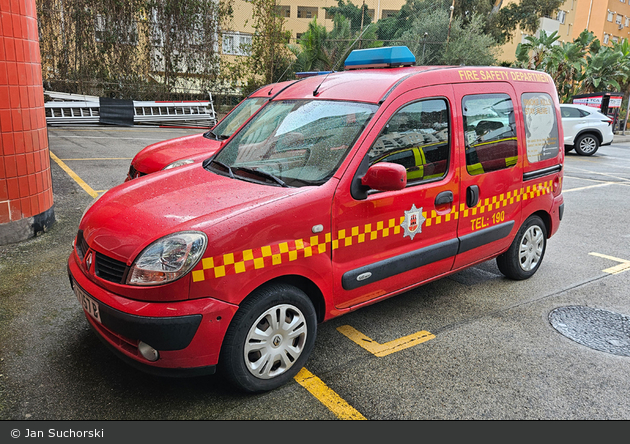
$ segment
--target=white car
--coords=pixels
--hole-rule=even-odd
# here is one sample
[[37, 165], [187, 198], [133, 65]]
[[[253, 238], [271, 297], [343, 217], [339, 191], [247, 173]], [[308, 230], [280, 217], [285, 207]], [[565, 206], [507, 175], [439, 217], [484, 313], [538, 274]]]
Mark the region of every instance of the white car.
[[564, 133], [564, 137], [565, 153], [574, 149], [579, 155], [589, 156], [594, 154], [601, 145], [611, 145], [614, 136], [612, 123], [612, 119], [603, 114], [594, 108], [583, 105], [567, 104], [560, 105], [562, 122]]

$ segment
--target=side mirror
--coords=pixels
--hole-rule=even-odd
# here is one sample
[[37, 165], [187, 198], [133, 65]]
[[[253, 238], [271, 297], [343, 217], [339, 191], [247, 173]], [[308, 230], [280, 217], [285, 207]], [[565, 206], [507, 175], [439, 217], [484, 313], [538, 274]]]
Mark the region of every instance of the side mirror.
[[405, 188], [407, 184], [407, 173], [405, 167], [399, 164], [386, 162], [381, 162], [370, 166], [367, 172], [361, 179], [361, 185], [380, 191], [393, 191]]

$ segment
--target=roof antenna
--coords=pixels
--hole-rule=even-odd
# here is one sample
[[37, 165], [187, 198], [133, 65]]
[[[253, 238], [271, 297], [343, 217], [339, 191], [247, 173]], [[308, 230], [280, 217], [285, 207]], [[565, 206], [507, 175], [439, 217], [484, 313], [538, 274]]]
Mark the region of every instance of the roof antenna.
[[373, 23], [369, 23], [364, 29], [351, 45], [350, 44], [348, 48], [341, 58], [339, 58], [337, 62], [334, 66], [332, 71], [327, 74], [326, 75], [322, 81], [316, 88], [313, 92], [313, 96], [317, 95], [319, 89], [326, 79], [331, 73], [335, 72], [336, 69], [338, 64], [341, 60], [345, 60], [345, 57], [348, 52], [353, 46], [362, 36], [365, 32], [372, 24]]

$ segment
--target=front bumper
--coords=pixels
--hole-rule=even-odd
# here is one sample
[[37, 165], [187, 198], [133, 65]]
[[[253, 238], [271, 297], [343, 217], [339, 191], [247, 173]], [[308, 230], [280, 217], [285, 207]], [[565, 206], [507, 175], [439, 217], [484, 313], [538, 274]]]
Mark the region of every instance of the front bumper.
[[[137, 367], [154, 374], [176, 374], [186, 371], [193, 374], [213, 373], [218, 360], [222, 341], [228, 326], [238, 307], [212, 298], [204, 298], [172, 302], [149, 302], [132, 300], [105, 290], [86, 276], [78, 263], [78, 258], [73, 251], [68, 260], [68, 270], [71, 286], [77, 286], [98, 304], [98, 310], [100, 321], [84, 310], [88, 322], [102, 340], [122, 358]], [[159, 358], [152, 362], [143, 357], [137, 348], [140, 341], [148, 344], [159, 352]]]

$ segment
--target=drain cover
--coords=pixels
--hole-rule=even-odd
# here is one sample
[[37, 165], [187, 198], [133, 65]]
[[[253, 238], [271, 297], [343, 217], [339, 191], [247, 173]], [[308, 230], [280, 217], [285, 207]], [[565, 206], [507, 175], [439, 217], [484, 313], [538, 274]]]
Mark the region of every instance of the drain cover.
[[551, 325], [560, 333], [578, 343], [599, 351], [622, 356], [630, 356], [630, 317], [605, 310], [582, 306], [569, 306], [555, 309], [550, 313], [549, 318]]

